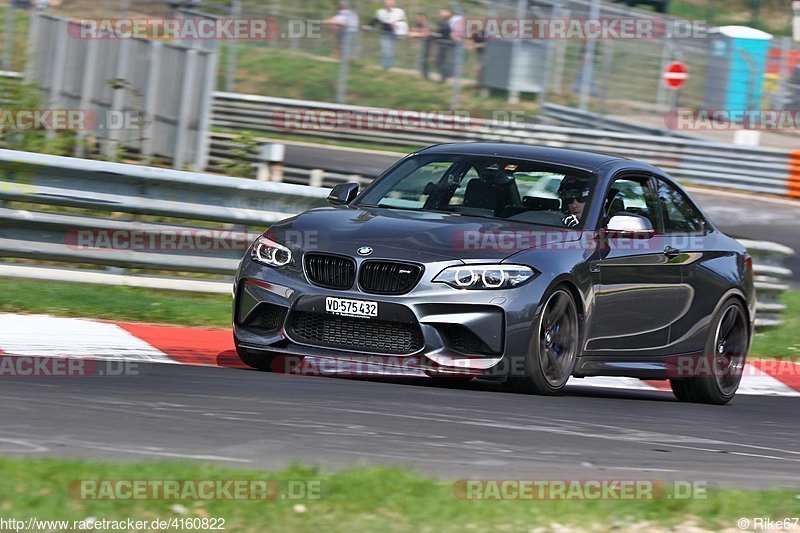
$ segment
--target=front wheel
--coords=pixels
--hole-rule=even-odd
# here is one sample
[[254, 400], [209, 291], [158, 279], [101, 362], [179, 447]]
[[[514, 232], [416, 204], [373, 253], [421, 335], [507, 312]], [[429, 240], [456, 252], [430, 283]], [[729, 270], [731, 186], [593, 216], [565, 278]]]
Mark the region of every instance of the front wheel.
[[559, 286], [545, 298], [545, 302], [537, 319], [527, 356], [523, 360], [521, 375], [517, 375], [518, 369], [510, 368], [511, 374], [506, 382], [507, 387], [513, 391], [544, 395], [554, 395], [562, 392], [573, 371], [580, 345], [580, 329], [577, 308], [573, 296], [565, 286]]
[[671, 387], [676, 397], [682, 401], [722, 405], [728, 403], [733, 397], [739, 385], [744, 367], [749, 343], [748, 322], [744, 307], [738, 300], [730, 299], [724, 303], [712, 321], [702, 363], [703, 372], [704, 376], [670, 380]]

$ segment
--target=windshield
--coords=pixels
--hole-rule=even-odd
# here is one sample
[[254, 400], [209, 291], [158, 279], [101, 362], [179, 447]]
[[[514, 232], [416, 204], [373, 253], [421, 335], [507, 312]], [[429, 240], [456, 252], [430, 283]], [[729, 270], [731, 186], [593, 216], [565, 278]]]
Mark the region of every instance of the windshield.
[[422, 211], [445, 212], [463, 215], [499, 219], [557, 227], [579, 227], [583, 225], [595, 179], [591, 174], [574, 171], [555, 170], [540, 163], [495, 156], [424, 154], [408, 159], [372, 187], [357, 201], [357, 205]]

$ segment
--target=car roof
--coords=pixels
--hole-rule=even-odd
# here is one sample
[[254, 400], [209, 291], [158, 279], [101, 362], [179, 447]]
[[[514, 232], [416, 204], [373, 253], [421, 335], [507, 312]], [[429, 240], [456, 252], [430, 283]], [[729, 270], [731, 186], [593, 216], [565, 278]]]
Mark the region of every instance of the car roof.
[[613, 161], [627, 160], [626, 158], [605, 154], [590, 152], [528, 145], [512, 143], [495, 143], [475, 142], [473, 143], [448, 143], [433, 145], [417, 152], [427, 154], [438, 153], [476, 155], [495, 155], [544, 162], [556, 165], [572, 167], [591, 171], [604, 164]]

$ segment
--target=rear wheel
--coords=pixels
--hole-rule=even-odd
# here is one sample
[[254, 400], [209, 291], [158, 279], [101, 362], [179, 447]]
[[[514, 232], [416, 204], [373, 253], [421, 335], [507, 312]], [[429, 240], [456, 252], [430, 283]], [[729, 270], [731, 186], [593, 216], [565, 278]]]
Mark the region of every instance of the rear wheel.
[[580, 331], [577, 309], [573, 296], [566, 287], [560, 286], [547, 296], [536, 324], [527, 355], [524, 359], [522, 375], [517, 375], [518, 369], [510, 368], [511, 375], [506, 382], [508, 388], [518, 392], [546, 395], [554, 395], [562, 392], [569, 378], [572, 374], [579, 349]]
[[706, 344], [701, 367], [705, 376], [670, 380], [672, 389], [676, 397], [682, 401], [722, 405], [728, 403], [733, 397], [739, 385], [746, 358], [749, 339], [747, 315], [742, 304], [738, 300], [732, 299], [725, 302], [712, 321], [708, 340]]
[[272, 358], [271, 356], [250, 351], [242, 347], [238, 344], [236, 344], [236, 351], [241, 361], [247, 365], [255, 369], [265, 371], [271, 371], [271, 364]]

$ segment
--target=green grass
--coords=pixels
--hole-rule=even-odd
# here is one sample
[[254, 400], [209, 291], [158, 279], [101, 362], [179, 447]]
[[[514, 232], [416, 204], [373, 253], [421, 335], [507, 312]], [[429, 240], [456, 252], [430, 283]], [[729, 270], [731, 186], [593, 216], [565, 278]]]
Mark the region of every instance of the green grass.
[[[339, 70], [339, 62], [330, 58], [315, 56], [300, 52], [272, 49], [251, 45], [241, 45], [238, 53], [236, 91], [278, 97], [324, 101], [334, 101]], [[384, 71], [374, 62], [352, 61], [349, 70], [347, 103], [387, 108], [426, 110], [446, 110], [450, 107], [452, 86], [421, 79], [418, 73], [392, 70]], [[529, 102], [509, 106], [504, 95], [484, 98], [477, 95], [477, 89], [473, 86], [463, 86], [461, 94], [460, 110], [480, 111], [489, 112], [493, 110], [533, 110], [536, 106]]]
[[230, 325], [231, 307], [231, 297], [227, 295], [214, 295], [161, 291], [130, 287], [97, 285], [0, 278], [0, 312], [45, 313], [60, 316], [95, 318], [113, 320], [177, 324], [195, 326], [224, 327]]
[[[150, 462], [127, 464], [48, 459], [4, 459], [0, 460], [0, 505], [3, 517], [25, 520], [30, 517], [48, 520], [119, 519], [151, 520], [158, 518], [225, 518], [225, 530], [238, 532], [261, 531], [526, 531], [556, 523], [582, 527], [594, 526], [598, 530], [649, 524], [684, 527], [689, 519], [711, 529], [734, 528], [737, 518], [758, 516], [783, 517], [800, 515], [800, 501], [795, 490], [746, 491], [710, 488], [706, 499], [664, 499], [645, 501], [467, 501], [455, 497], [452, 482], [436, 481], [402, 469], [376, 468], [355, 468], [333, 473], [297, 466], [276, 472], [228, 469], [210, 465], [181, 462]], [[68, 492], [69, 482], [82, 479], [101, 480], [208, 480], [245, 479], [268, 480], [299, 486], [304, 482], [315, 483], [320, 489], [320, 498], [308, 499], [279, 498], [259, 501], [186, 501], [164, 500], [106, 501], [74, 499]]]
[[800, 354], [800, 291], [786, 291], [781, 298], [781, 302], [786, 305], [786, 309], [782, 315], [784, 322], [783, 326], [771, 329], [763, 333], [757, 333], [752, 344], [751, 353], [763, 356], [786, 358], [798, 358]]
[[[669, 14], [686, 19], [706, 20], [710, 25], [721, 26], [731, 24], [757, 27], [775, 35], [791, 35], [791, 11], [790, 2], [779, 0], [671, 0], [669, 7]], [[761, 3], [760, 12], [756, 21], [754, 6]]]

